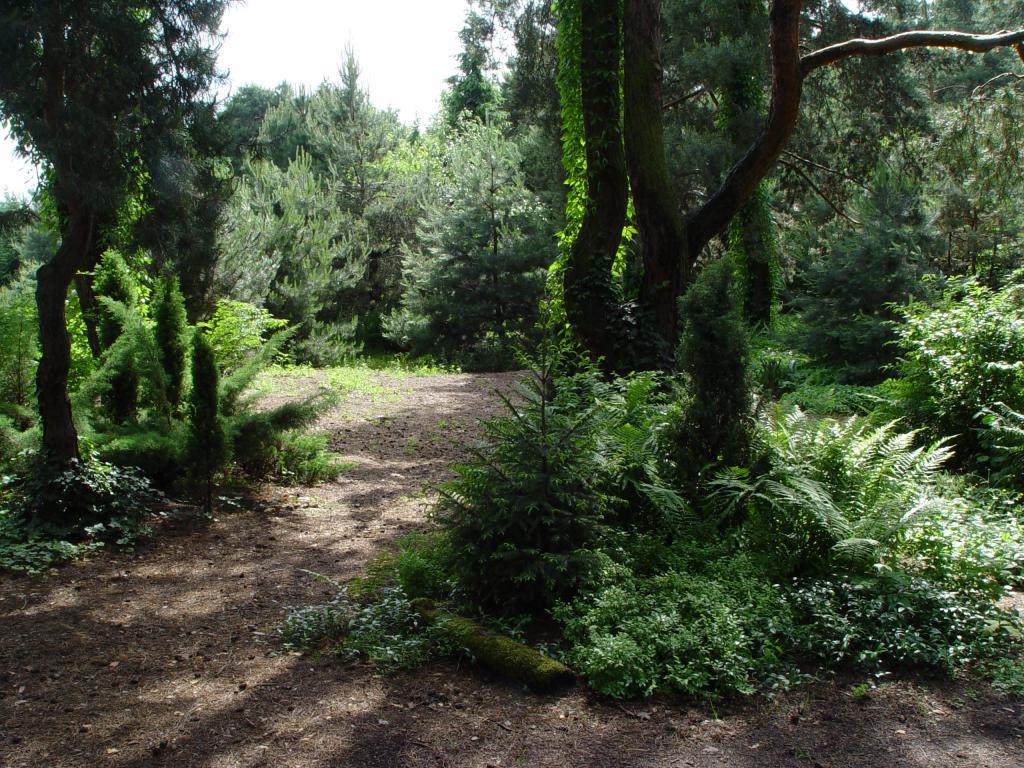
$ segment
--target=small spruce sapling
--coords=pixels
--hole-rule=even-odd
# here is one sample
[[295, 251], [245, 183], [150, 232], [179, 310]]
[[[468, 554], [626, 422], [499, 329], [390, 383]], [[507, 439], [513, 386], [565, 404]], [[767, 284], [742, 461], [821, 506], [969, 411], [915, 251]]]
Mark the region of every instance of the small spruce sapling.
[[213, 476], [229, 459], [229, 448], [223, 421], [219, 412], [219, 374], [213, 350], [205, 333], [195, 332], [192, 344], [192, 385], [190, 401], [190, 422], [187, 449], [188, 462], [195, 481], [203, 483], [204, 511], [207, 515], [212, 515], [212, 498]]

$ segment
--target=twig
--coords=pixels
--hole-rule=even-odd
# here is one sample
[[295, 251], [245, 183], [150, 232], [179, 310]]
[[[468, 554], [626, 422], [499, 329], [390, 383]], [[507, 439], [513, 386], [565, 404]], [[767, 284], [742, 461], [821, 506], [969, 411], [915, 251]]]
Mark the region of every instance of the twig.
[[828, 197], [823, 192], [808, 175], [799, 167], [792, 163], [782, 160], [781, 165], [792, 170], [802, 177], [816, 194], [823, 199], [835, 213], [850, 223], [856, 226], [863, 226], [860, 222], [850, 216], [841, 209]]
[[870, 188], [857, 179], [843, 172], [801, 156], [789, 150], [783, 150], [784, 155], [802, 163], [852, 182], [866, 191]]

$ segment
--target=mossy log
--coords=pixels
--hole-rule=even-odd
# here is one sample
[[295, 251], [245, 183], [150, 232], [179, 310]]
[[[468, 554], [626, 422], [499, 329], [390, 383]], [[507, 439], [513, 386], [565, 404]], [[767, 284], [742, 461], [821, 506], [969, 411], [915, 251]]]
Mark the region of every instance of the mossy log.
[[421, 599], [413, 602], [416, 611], [428, 622], [443, 621], [445, 628], [457, 643], [468, 651], [478, 663], [491, 670], [527, 686], [534, 691], [542, 692], [573, 683], [575, 676], [570, 669], [536, 650], [463, 617], [439, 610], [432, 601]]

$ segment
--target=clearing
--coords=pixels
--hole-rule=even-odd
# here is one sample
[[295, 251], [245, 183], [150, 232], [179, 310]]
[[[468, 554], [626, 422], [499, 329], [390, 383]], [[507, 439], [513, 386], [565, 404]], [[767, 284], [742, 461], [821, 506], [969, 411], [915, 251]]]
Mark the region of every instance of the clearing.
[[812, 684], [773, 700], [744, 701], [717, 712], [664, 699], [620, 704], [602, 699], [580, 686], [555, 695], [537, 696], [463, 663], [447, 662], [382, 679], [365, 665], [279, 653], [274, 632], [289, 607], [324, 601], [332, 591], [308, 571], [343, 580], [356, 575], [398, 535], [425, 525], [430, 485], [448, 477], [448, 464], [465, 457], [479, 418], [501, 411], [495, 390], [511, 386], [516, 374], [416, 376], [346, 369], [281, 375], [272, 383], [270, 399], [291, 398], [327, 382], [349, 393], [318, 425], [330, 434], [331, 446], [350, 466], [335, 482], [312, 488], [268, 488], [253, 510], [222, 506], [214, 522], [170, 525], [133, 555], [99, 555], [40, 579], [0, 577], [0, 765], [4, 768], [280, 767], [285, 768], [443, 766], [664, 767], [686, 766], [971, 768], [1024, 766], [1024, 703], [972, 682], [890, 680], [866, 695], [853, 694], [863, 677]]

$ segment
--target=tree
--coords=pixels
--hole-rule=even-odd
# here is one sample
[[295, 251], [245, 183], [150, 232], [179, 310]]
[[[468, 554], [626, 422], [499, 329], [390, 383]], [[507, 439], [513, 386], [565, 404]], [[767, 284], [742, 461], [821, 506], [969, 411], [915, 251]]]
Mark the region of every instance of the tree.
[[[567, 135], [565, 146], [582, 139], [586, 155], [584, 214], [564, 272], [565, 307], [571, 325], [595, 359], [603, 358], [607, 369], [629, 368], [623, 353], [629, 346], [617, 321], [618, 314], [611, 285], [611, 266], [620, 243], [627, 205], [627, 176], [623, 157], [629, 157], [628, 187], [632, 190], [638, 228], [643, 242], [643, 286], [640, 309], [667, 350], [673, 348], [678, 324], [676, 301], [691, 278], [697, 258], [711, 239], [723, 233], [780, 157], [797, 125], [804, 80], [818, 70], [849, 58], [880, 56], [905, 49], [936, 47], [983, 52], [1014, 45], [1024, 60], [1024, 30], [987, 35], [942, 31], [907, 32], [876, 39], [854, 39], [830, 45], [800, 56], [802, 0], [772, 0], [769, 12], [769, 45], [771, 53], [771, 101], [762, 130], [715, 190], [703, 203], [683, 217], [667, 170], [662, 122], [660, 47], [660, 0], [578, 0], [561, 4], [561, 27], [568, 41], [559, 60], [562, 66], [579, 68], [578, 109], [583, 119], [565, 122], [569, 129], [582, 127], [582, 135]], [[624, 95], [624, 122], [619, 119], [620, 90]], [[619, 60], [623, 61], [623, 77], [619, 77]]]
[[830, 364], [842, 368], [845, 380], [874, 384], [896, 358], [894, 321], [901, 315], [894, 305], [902, 305], [912, 298], [921, 299], [924, 288], [920, 279], [927, 270], [928, 254], [932, 245], [918, 190], [908, 178], [900, 178], [887, 166], [881, 165], [867, 191], [853, 201], [852, 210], [858, 225], [841, 219], [825, 230], [823, 256], [806, 270], [807, 293], [795, 302], [803, 311], [804, 326], [801, 343], [809, 353]]
[[219, 404], [219, 374], [213, 349], [205, 333], [199, 331], [194, 334], [192, 345], [192, 387], [190, 399], [190, 419], [187, 446], [187, 459], [194, 478], [202, 484], [203, 490], [204, 510], [207, 515], [212, 515], [213, 477], [229, 460], [229, 445]]
[[465, 119], [449, 152], [451, 178], [426, 213], [419, 232], [420, 246], [407, 248], [404, 269], [405, 291], [401, 311], [394, 314], [388, 325], [392, 338], [415, 354], [434, 353], [482, 369], [499, 369], [514, 363], [508, 336], [531, 331], [538, 318], [538, 307], [544, 285], [544, 272], [555, 256], [552, 231], [538, 197], [524, 187], [517, 145], [503, 136], [497, 115], [489, 126]]
[[[109, 250], [103, 255], [95, 273], [94, 287], [97, 295], [118, 303], [128, 310], [134, 310], [139, 300], [139, 288], [124, 258], [117, 251]], [[134, 414], [138, 403], [139, 377], [132, 359], [126, 358], [115, 363], [118, 367], [110, 381], [110, 390], [106, 395], [107, 410], [115, 423], [122, 424]], [[98, 318], [99, 339], [104, 351], [110, 350], [125, 330], [121, 317], [107, 305], [99, 307]]]
[[61, 244], [55, 256], [37, 272], [37, 300], [42, 352], [37, 374], [37, 389], [44, 450], [50, 460], [63, 463], [80, 455], [67, 386], [71, 346], [65, 320], [65, 302], [70, 284], [85, 265], [98, 234], [97, 227], [115, 213], [137, 171], [144, 143], [177, 123], [213, 78], [215, 53], [211, 44], [225, 4], [224, 0], [114, 0], [100, 4], [49, 0], [10, 0], [0, 12], [0, 115], [8, 124], [22, 151], [46, 166], [60, 222]]
[[167, 399], [172, 409], [177, 409], [181, 403], [184, 392], [187, 361], [188, 343], [186, 334], [188, 328], [184, 300], [176, 277], [167, 275], [159, 281], [153, 304], [154, 334], [161, 365], [167, 377]]

